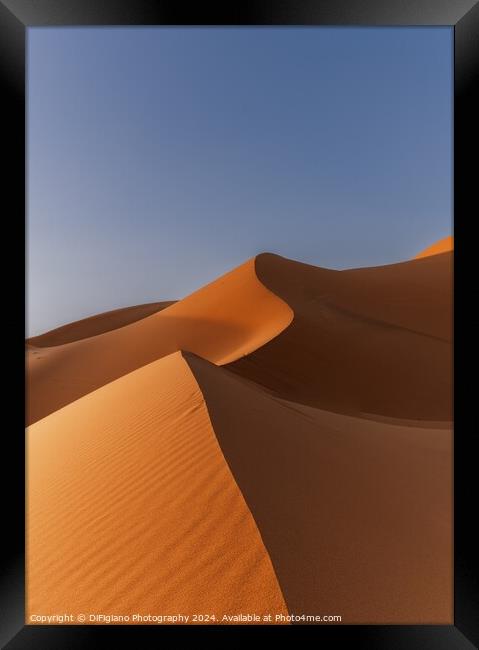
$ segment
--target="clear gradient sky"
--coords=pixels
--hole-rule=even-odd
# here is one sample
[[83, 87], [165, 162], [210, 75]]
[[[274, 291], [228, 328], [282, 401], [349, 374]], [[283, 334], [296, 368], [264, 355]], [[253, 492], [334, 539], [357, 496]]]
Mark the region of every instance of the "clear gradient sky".
[[70, 321], [113, 308], [182, 297], [258, 253], [265, 250], [316, 265], [337, 268], [377, 265], [405, 260], [452, 230], [452, 28], [29, 28], [28, 33], [28, 198], [27, 221], [28, 283], [28, 335], [34, 335]]

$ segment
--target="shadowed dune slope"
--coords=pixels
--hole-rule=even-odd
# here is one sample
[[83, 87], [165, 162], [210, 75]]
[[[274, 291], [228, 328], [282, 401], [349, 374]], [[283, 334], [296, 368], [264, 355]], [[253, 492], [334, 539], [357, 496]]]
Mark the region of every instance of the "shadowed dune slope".
[[64, 325], [49, 331], [41, 335], [27, 339], [27, 344], [36, 347], [45, 347], [56, 346], [94, 336], [119, 328], [139, 320], [164, 309], [175, 303], [175, 301], [165, 301], [122, 308], [102, 313]]
[[159, 312], [123, 327], [85, 339], [53, 347], [27, 350], [27, 423], [32, 423], [107, 383], [155, 360], [181, 349], [189, 350], [217, 364], [228, 363], [261, 346], [289, 325], [293, 317], [291, 308], [262, 284], [256, 276], [254, 260], [249, 261], [182, 300]]
[[290, 326], [273, 339], [246, 357], [238, 360], [228, 366], [230, 370], [259, 384], [292, 401], [339, 412], [366, 413], [414, 420], [451, 421], [452, 399], [451, 327], [452, 323], [452, 258], [450, 252], [412, 261], [380, 267], [335, 271], [311, 266], [270, 254], [259, 255], [256, 259], [256, 273], [261, 282], [290, 306], [294, 312], [294, 319]]
[[236, 614], [244, 611], [288, 613], [270, 561], [253, 519], [227, 465], [216, 438], [200, 390], [181, 353], [176, 353], [128, 374], [48, 416], [28, 429], [27, 577], [27, 614], [89, 613], [118, 614]]
[[290, 613], [340, 614], [344, 623], [452, 623], [452, 479], [450, 430], [399, 426], [337, 414], [281, 400], [224, 368], [219, 368], [193, 355], [185, 354], [205, 399], [211, 421], [225, 457], [255, 519], [272, 562]]
[[454, 249], [454, 239], [451, 235], [436, 242], [430, 246], [425, 249], [415, 256], [415, 259], [419, 259], [425, 257], [451, 251]]

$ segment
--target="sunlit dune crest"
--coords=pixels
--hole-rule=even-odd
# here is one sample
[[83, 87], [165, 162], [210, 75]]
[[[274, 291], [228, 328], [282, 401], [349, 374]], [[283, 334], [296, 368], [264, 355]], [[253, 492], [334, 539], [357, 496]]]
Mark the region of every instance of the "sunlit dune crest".
[[415, 259], [417, 259], [455, 250], [454, 249], [454, 240], [453, 236], [448, 236], [444, 238], [439, 240], [422, 251], [415, 256]]
[[263, 285], [256, 276], [254, 260], [249, 261], [190, 295], [161, 311], [117, 329], [62, 345], [27, 350], [27, 422], [32, 423], [105, 384], [146, 364], [182, 349], [193, 352], [217, 364], [229, 363], [251, 352], [273, 338], [289, 325], [293, 318], [293, 311], [287, 304]]

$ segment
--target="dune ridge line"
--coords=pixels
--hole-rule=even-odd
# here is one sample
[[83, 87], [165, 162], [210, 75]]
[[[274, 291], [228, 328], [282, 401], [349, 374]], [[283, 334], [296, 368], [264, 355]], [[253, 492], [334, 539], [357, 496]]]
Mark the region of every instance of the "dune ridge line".
[[53, 347], [27, 350], [27, 424], [32, 423], [99, 387], [129, 372], [180, 349], [187, 349], [219, 365], [231, 362], [251, 352], [276, 336], [292, 322], [294, 315], [293, 310], [258, 279], [253, 258], [190, 295], [158, 312], [123, 327], [80, 340]]
[[379, 621], [401, 624], [452, 622], [453, 583], [452, 564], [452, 469], [451, 460], [452, 434], [450, 429], [415, 427], [368, 420], [285, 402], [231, 372], [227, 366], [218, 367], [195, 355], [184, 354], [203, 393], [210, 418], [223, 453], [253, 515], [271, 559], [289, 611], [309, 614], [328, 613], [342, 615], [342, 623], [365, 624]]
[[243, 612], [288, 614], [268, 553], [253, 518], [225, 460], [210, 421], [201, 390], [181, 352], [176, 352], [126, 375], [50, 415], [28, 428], [27, 579], [27, 614], [41, 612], [48, 615], [66, 611], [76, 615], [87, 612], [110, 614], [210, 614], [231, 616]]

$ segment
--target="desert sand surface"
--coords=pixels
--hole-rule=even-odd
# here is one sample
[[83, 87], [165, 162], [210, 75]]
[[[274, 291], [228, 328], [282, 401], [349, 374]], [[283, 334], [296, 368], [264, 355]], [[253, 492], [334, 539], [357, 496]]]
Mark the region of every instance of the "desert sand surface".
[[45, 347], [56, 346], [91, 337], [122, 327], [166, 308], [173, 304], [176, 301], [164, 301], [162, 302], [150, 303], [113, 310], [82, 319], [62, 326], [49, 331], [41, 335], [27, 339], [27, 345], [37, 347]]
[[45, 347], [27, 346], [27, 493], [27, 613], [194, 614], [340, 615], [343, 623], [451, 624], [452, 620], [452, 251], [447, 251], [392, 265], [337, 271], [316, 267], [265, 252], [182, 300], [128, 323], [109, 320], [107, 331]]
[[148, 363], [182, 349], [193, 352], [215, 363], [227, 363], [247, 354], [275, 336], [289, 325], [293, 318], [293, 310], [262, 284], [256, 276], [254, 260], [250, 260], [207, 286], [161, 311], [123, 327], [88, 338], [53, 347], [45, 347], [38, 350], [27, 348], [27, 424], [32, 423], [105, 384]]
[[294, 312], [294, 320], [286, 330], [253, 353], [228, 366], [236, 373], [270, 389], [283, 398], [329, 410], [353, 413], [370, 413], [398, 418], [439, 421], [451, 421], [452, 400], [451, 387], [452, 362], [451, 341], [452, 313], [452, 282], [451, 253], [388, 266], [342, 271], [331, 271], [292, 261], [275, 255], [266, 254], [256, 257], [256, 271], [259, 278], [268, 288], [290, 305]]
[[454, 240], [453, 236], [448, 236], [440, 240], [439, 240], [416, 255], [416, 259], [429, 256], [451, 251], [454, 249]]
[[238, 612], [287, 612], [282, 593], [254, 520], [222, 454], [210, 421], [201, 391], [181, 353], [175, 353], [120, 378], [48, 416], [28, 429], [27, 590], [27, 614], [83, 613], [189, 615], [199, 614], [234, 615]]
[[340, 614], [347, 623], [438, 623], [452, 620], [452, 463], [450, 430], [386, 424], [307, 407], [281, 400], [223, 369], [191, 355], [185, 355], [203, 394], [214, 429], [223, 452], [256, 521], [271, 558], [290, 612]]

